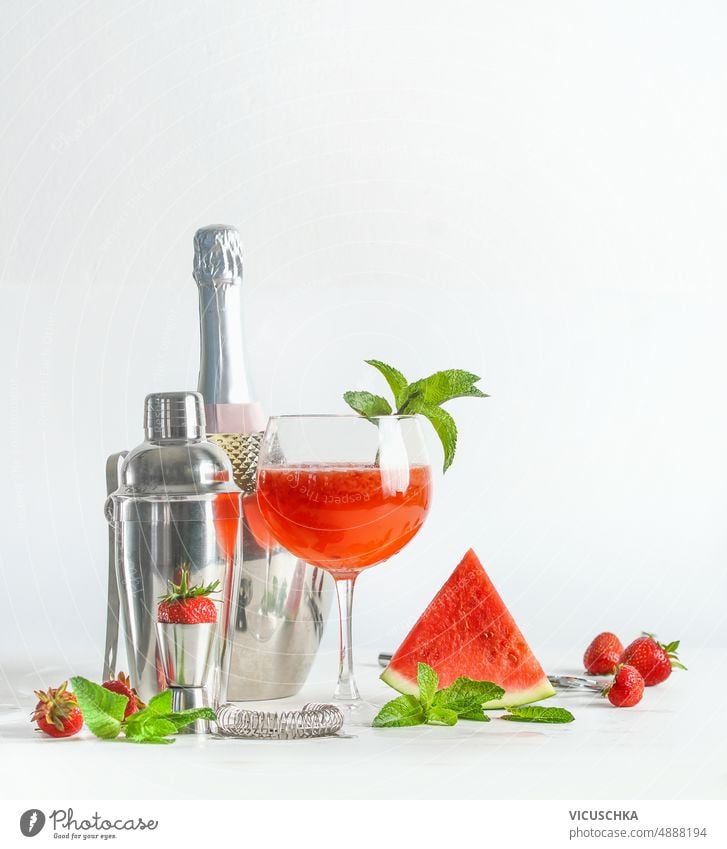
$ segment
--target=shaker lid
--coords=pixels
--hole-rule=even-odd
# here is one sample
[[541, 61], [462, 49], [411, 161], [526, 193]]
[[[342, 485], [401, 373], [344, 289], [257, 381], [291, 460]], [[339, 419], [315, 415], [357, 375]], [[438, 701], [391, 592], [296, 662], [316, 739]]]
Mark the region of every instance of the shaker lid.
[[119, 471], [119, 487], [110, 495], [107, 505], [107, 517], [112, 523], [120, 521], [149, 522], [205, 522], [211, 516], [217, 519], [239, 516], [241, 491], [234, 482], [230, 460], [222, 449], [205, 438], [205, 422], [202, 396], [196, 392], [168, 392], [150, 394], [145, 400], [145, 441], [127, 454]]
[[232, 225], [211, 225], [197, 230], [194, 237], [194, 277], [198, 284], [227, 283], [239, 283], [242, 279], [243, 268], [239, 231]]
[[169, 392], [153, 393], [146, 396], [144, 407], [144, 425], [146, 441], [156, 441], [167, 439], [205, 439], [205, 420], [203, 396], [199, 393], [190, 391], [180, 392]]

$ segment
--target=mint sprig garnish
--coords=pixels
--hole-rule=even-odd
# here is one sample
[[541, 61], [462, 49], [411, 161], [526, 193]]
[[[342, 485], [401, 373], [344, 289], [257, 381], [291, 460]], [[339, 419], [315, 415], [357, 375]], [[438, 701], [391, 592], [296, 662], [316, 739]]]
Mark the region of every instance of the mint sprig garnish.
[[[487, 681], [479, 681], [465, 677], [458, 677], [448, 688], [438, 689], [439, 679], [435, 670], [427, 664], [419, 662], [417, 666], [417, 682], [419, 689], [419, 697], [412, 695], [403, 695], [385, 704], [373, 720], [373, 727], [402, 727], [426, 724], [445, 726], [455, 725], [459, 719], [473, 721], [486, 722], [490, 719], [485, 712], [488, 703], [501, 699], [505, 692], [502, 687]], [[514, 721], [559, 724], [571, 722], [575, 719], [568, 710], [560, 708], [533, 706], [507, 708], [508, 713], [500, 718]]]
[[123, 730], [125, 739], [132, 742], [166, 744], [175, 742], [171, 736], [198, 719], [215, 720], [217, 715], [211, 708], [203, 708], [176, 712], [172, 711], [172, 694], [169, 689], [154, 696], [146, 707], [124, 719], [124, 714], [128, 701], [128, 697], [113, 692], [80, 676], [70, 679], [85, 723], [94, 735], [103, 739], [116, 739]]
[[504, 690], [493, 682], [477, 681], [463, 677], [457, 679], [450, 687], [438, 689], [439, 679], [435, 670], [427, 664], [419, 663], [417, 667], [417, 681], [420, 693], [419, 697], [411, 695], [401, 696], [385, 704], [373, 720], [373, 727], [399, 727], [426, 724], [452, 726], [460, 719], [473, 719], [479, 721], [487, 721], [488, 717], [484, 714], [483, 705], [487, 702], [501, 698], [504, 694]]
[[397, 415], [420, 414], [430, 421], [442, 443], [444, 451], [444, 472], [448, 469], [454, 458], [457, 442], [457, 428], [451, 415], [440, 406], [444, 403], [459, 397], [490, 397], [475, 386], [481, 377], [467, 371], [456, 369], [440, 371], [411, 383], [394, 367], [377, 360], [366, 360], [366, 363], [377, 369], [384, 377], [394, 397], [394, 407], [384, 397], [364, 391], [351, 391], [344, 393], [344, 401], [358, 413], [368, 418], [390, 415], [395, 411]]
[[558, 724], [568, 723], [573, 722], [575, 718], [571, 712], [563, 708], [555, 707], [544, 707], [532, 706], [512, 707], [508, 709], [509, 713], [501, 717], [501, 719], [520, 722], [528, 722]]

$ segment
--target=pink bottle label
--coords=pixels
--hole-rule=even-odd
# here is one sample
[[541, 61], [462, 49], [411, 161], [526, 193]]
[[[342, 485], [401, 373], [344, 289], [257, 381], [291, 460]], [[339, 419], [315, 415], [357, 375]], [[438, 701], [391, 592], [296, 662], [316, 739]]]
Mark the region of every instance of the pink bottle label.
[[264, 431], [267, 423], [261, 405], [255, 402], [249, 403], [205, 405], [206, 423], [206, 429], [208, 433], [250, 433]]

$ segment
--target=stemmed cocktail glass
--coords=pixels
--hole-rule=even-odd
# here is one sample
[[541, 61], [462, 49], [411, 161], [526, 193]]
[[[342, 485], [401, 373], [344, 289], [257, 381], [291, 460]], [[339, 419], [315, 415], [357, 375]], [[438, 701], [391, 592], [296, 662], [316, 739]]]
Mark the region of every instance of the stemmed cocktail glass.
[[366, 418], [357, 415], [325, 416], [283, 416], [270, 418], [261, 446], [257, 482], [257, 502], [274, 538], [296, 556], [329, 572], [335, 581], [340, 615], [340, 663], [335, 698], [340, 705], [356, 710], [363, 704], [354, 677], [352, 646], [352, 605], [354, 584], [361, 571], [389, 559], [413, 538], [425, 520], [431, 500], [431, 474], [423, 437], [417, 416], [389, 416]]

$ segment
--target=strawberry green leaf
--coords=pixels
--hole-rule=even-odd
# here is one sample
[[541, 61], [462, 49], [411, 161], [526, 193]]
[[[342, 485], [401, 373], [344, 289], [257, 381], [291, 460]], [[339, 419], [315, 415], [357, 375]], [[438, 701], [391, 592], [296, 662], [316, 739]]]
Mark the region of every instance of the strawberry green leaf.
[[358, 413], [368, 418], [379, 416], [392, 415], [392, 409], [388, 401], [384, 398], [365, 391], [347, 391], [343, 397], [347, 404]]
[[417, 681], [419, 689], [419, 700], [424, 710], [427, 711], [431, 705], [438, 688], [439, 680], [438, 676], [435, 670], [427, 664], [419, 662], [418, 664]]
[[514, 707], [508, 708], [509, 714], [501, 716], [501, 719], [513, 721], [558, 724], [568, 723], [573, 722], [575, 718], [571, 712], [565, 709], [556, 707], [525, 706], [521, 707]]
[[673, 668], [678, 668], [687, 671], [687, 667], [680, 662], [677, 652], [680, 644], [678, 639], [667, 644], [657, 643], [666, 653], [670, 661]]
[[113, 739], [119, 734], [128, 700], [126, 696], [111, 691], [80, 676], [71, 677], [71, 684], [85, 723], [94, 735], [103, 739]]
[[427, 712], [426, 717], [427, 724], [448, 726], [452, 726], [456, 724], [458, 719], [458, 715], [456, 711], [450, 709], [438, 707], [440, 708], [432, 708]]
[[396, 407], [400, 408], [405, 401], [407, 396], [407, 392], [408, 382], [402, 373], [393, 367], [378, 360], [366, 360], [365, 362], [378, 370], [385, 378], [394, 396]]
[[372, 723], [374, 727], [400, 727], [420, 725], [426, 721], [426, 716], [418, 699], [410, 695], [403, 695], [385, 704], [374, 719]]
[[489, 397], [473, 384], [481, 379], [477, 375], [458, 369], [451, 369], [438, 372], [415, 382], [408, 387], [409, 397], [418, 397], [427, 404], [440, 405], [457, 397]]

